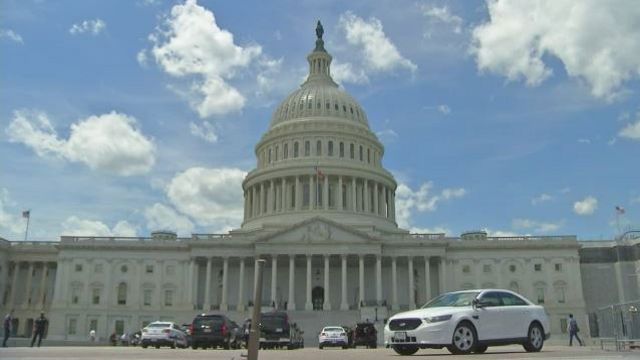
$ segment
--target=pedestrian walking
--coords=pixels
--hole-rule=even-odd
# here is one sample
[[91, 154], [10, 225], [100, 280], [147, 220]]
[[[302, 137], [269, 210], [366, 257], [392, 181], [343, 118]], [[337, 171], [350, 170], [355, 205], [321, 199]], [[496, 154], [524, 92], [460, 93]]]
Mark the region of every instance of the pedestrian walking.
[[569, 345], [572, 346], [573, 337], [575, 337], [581, 346], [585, 346], [584, 345], [582, 341], [578, 335], [578, 333], [580, 330], [577, 323], [576, 319], [573, 316], [573, 314], [569, 314], [568, 329], [569, 334], [570, 338]]
[[36, 340], [38, 337], [38, 341], [37, 346], [40, 347], [44, 333], [48, 324], [48, 320], [47, 319], [44, 315], [44, 313], [41, 313], [39, 318], [35, 319], [34, 324], [33, 335], [31, 343], [31, 347], [33, 347]]
[[10, 336], [12, 329], [12, 323], [14, 310], [13, 309], [5, 316], [3, 326], [4, 324], [4, 334], [3, 347], [7, 347], [7, 342]]

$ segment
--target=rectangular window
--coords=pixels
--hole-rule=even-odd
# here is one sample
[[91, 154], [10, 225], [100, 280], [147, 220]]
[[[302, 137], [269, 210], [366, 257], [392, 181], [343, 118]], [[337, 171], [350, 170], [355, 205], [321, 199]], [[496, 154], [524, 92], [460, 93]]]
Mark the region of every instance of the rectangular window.
[[318, 140], [317, 143], [316, 150], [316, 154], [317, 156], [321, 156], [322, 154], [322, 144], [320, 140]]
[[296, 158], [298, 157], [299, 153], [299, 144], [300, 143], [296, 142], [294, 144], [294, 150], [293, 157]]
[[71, 318], [69, 319], [68, 330], [68, 335], [76, 335], [77, 333], [77, 319], [75, 318]]
[[560, 287], [556, 288], [556, 295], [558, 302], [559, 303], [564, 304], [566, 300], [565, 297], [565, 288], [563, 287]]
[[371, 163], [370, 149], [367, 149], [367, 162], [370, 163]]
[[483, 272], [486, 273], [490, 273], [491, 271], [491, 265], [487, 264], [483, 265]]
[[71, 299], [72, 304], [79, 304], [80, 296], [80, 288], [76, 287], [75, 286], [72, 290]]
[[94, 272], [97, 273], [102, 273], [103, 271], [103, 264], [95, 264], [94, 268]]
[[145, 269], [146, 273], [151, 274], [154, 272], [154, 266], [152, 265], [146, 265]]
[[333, 141], [329, 141], [328, 144], [328, 156], [333, 156]]
[[545, 300], [544, 288], [540, 287], [539, 287], [537, 288], [536, 289], [536, 293], [537, 303], [540, 304], [544, 304]]
[[84, 269], [83, 268], [82, 264], [75, 264], [75, 270], [76, 272], [80, 272]]
[[465, 273], [470, 273], [470, 266], [468, 265], [464, 265], [462, 269], [462, 272]]
[[90, 321], [89, 330], [96, 330], [97, 332], [98, 326], [98, 319], [91, 319]]
[[350, 144], [350, 157], [351, 159], [355, 159], [355, 149], [354, 144]]
[[342, 142], [340, 142], [339, 147], [339, 155], [342, 159], [344, 156], [344, 143]]
[[310, 156], [310, 141], [305, 141], [304, 157], [305, 156]]
[[153, 291], [149, 289], [145, 289], [143, 292], [143, 305], [146, 306], [151, 306], [152, 292]]
[[173, 304], [173, 291], [171, 290], [165, 290], [165, 294], [164, 305], [167, 306], [172, 306]]
[[287, 159], [289, 154], [288, 151], [288, 144], [285, 143], [283, 147], [283, 159]]
[[363, 147], [361, 146], [359, 146], [359, 160], [362, 161], [363, 161]]
[[92, 304], [96, 305], [100, 304], [100, 300], [101, 290], [100, 288], [96, 288], [92, 289]]
[[540, 272], [542, 269], [542, 264], [534, 264], [534, 269], [536, 272]]
[[175, 273], [175, 266], [173, 265], [168, 265], [166, 268], [166, 274], [169, 275], [174, 275]]
[[557, 272], [561, 272], [562, 270], [562, 264], [558, 263], [556, 263], [555, 266], [555, 271]]

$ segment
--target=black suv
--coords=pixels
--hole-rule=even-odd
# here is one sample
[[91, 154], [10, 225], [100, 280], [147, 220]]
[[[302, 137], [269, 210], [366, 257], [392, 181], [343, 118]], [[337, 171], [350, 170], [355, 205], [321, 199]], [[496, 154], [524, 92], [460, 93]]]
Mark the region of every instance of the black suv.
[[290, 324], [287, 313], [282, 312], [261, 313], [260, 332], [260, 348], [282, 348], [293, 349], [303, 347], [303, 342], [300, 330], [295, 325]]
[[217, 314], [200, 314], [195, 317], [191, 325], [191, 348], [196, 349], [199, 347], [206, 348], [219, 346], [225, 349], [229, 349], [232, 342], [233, 342], [231, 321], [225, 315]]
[[352, 337], [352, 347], [361, 346], [365, 346], [368, 348], [377, 348], [377, 331], [372, 323], [359, 323], [353, 328]]

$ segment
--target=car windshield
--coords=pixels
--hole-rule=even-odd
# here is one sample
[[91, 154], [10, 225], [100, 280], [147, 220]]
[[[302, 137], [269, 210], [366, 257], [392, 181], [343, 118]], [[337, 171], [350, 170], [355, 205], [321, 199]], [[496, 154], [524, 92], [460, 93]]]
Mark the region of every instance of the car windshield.
[[325, 327], [324, 330], [326, 332], [333, 331], [337, 331], [344, 332], [344, 329], [341, 327]]
[[458, 292], [456, 293], [448, 293], [441, 295], [424, 305], [422, 308], [449, 307], [455, 307], [470, 306], [472, 302], [480, 292]]
[[264, 328], [271, 329], [282, 328], [286, 328], [287, 326], [286, 318], [282, 316], [267, 316], [263, 315], [261, 321], [261, 323]]
[[153, 323], [148, 325], [149, 328], [166, 328], [171, 327], [171, 323]]
[[223, 318], [221, 317], [203, 317], [201, 318], [197, 318], [194, 322], [194, 326], [197, 327], [205, 327], [212, 328], [221, 326], [223, 322]]

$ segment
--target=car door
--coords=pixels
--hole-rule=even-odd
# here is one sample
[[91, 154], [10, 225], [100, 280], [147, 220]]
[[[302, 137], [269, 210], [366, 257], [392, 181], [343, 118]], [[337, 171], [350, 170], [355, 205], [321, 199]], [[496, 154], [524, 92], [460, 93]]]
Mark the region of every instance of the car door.
[[519, 297], [513, 294], [506, 292], [500, 292], [500, 296], [503, 304], [503, 310], [505, 314], [505, 327], [509, 338], [523, 338], [527, 336], [529, 324], [530, 311], [529, 304]]
[[472, 315], [479, 340], [494, 340], [503, 338], [505, 334], [502, 323], [503, 317], [501, 310], [502, 306], [500, 295], [498, 292], [492, 291], [487, 291], [489, 292], [482, 293], [478, 300], [479, 305], [475, 307]]

